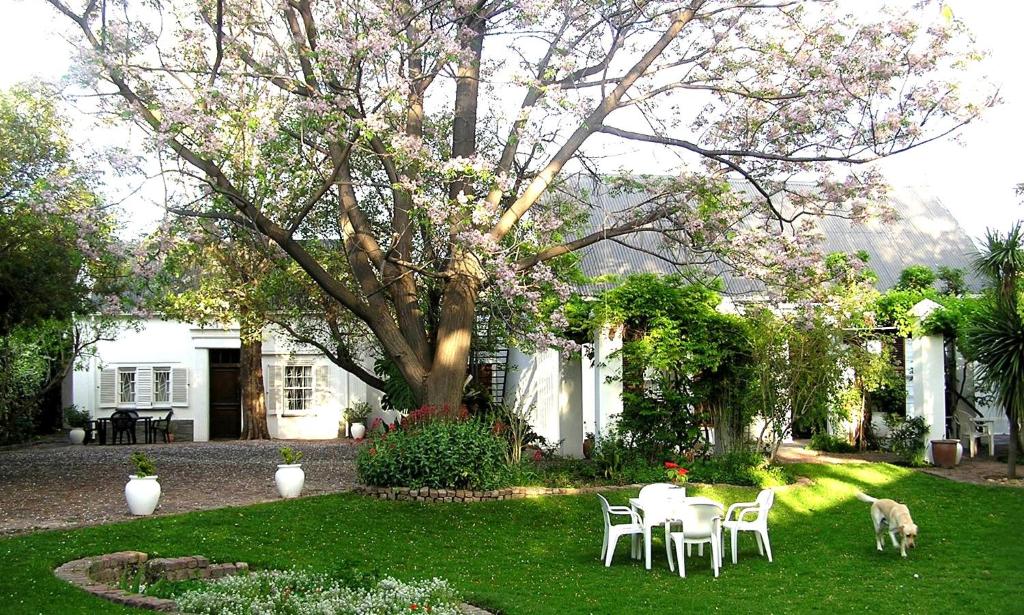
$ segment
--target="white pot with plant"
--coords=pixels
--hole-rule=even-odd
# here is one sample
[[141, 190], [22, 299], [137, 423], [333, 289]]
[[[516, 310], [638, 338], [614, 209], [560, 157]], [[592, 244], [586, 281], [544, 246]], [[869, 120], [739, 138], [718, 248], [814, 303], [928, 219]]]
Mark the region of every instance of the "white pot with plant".
[[64, 409], [64, 417], [65, 421], [70, 428], [69, 435], [69, 441], [74, 445], [80, 445], [84, 443], [86, 435], [85, 427], [88, 425], [89, 417], [85, 411], [81, 410], [74, 405], [72, 405]]
[[131, 455], [131, 461], [137, 472], [129, 476], [129, 481], [125, 488], [125, 495], [131, 514], [139, 516], [151, 515], [158, 504], [161, 494], [161, 488], [157, 479], [155, 463], [144, 452], [138, 451]]
[[299, 462], [303, 456], [302, 452], [294, 450], [288, 447], [283, 447], [280, 451], [284, 464], [278, 464], [275, 476], [275, 483], [280, 497], [288, 499], [297, 497], [301, 494], [304, 484], [304, 473]]
[[360, 440], [365, 437], [366, 429], [366, 421], [372, 412], [372, 408], [369, 403], [362, 401], [354, 404], [345, 411], [346, 420], [349, 422], [350, 435], [356, 440]]

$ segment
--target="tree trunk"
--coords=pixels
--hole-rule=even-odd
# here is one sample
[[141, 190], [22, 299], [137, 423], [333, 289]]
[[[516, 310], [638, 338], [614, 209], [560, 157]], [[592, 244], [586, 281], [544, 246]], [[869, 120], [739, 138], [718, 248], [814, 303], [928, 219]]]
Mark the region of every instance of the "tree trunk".
[[262, 362], [262, 340], [257, 336], [247, 335], [244, 331], [242, 335], [241, 358], [241, 367], [243, 418], [243, 427], [240, 439], [249, 440], [270, 439], [267, 422]]
[[457, 267], [464, 270], [450, 280], [446, 288], [441, 308], [434, 360], [426, 380], [425, 395], [421, 403], [442, 408], [457, 409], [461, 404], [467, 371], [474, 324], [478, 284], [476, 276], [466, 271], [464, 267]]
[[1007, 474], [1008, 478], [1012, 479], [1016, 478], [1016, 461], [1018, 446], [1018, 441], [1019, 425], [1016, 413], [1012, 412], [1007, 412], [1009, 420], [1010, 432], [1008, 444], [1008, 459]]

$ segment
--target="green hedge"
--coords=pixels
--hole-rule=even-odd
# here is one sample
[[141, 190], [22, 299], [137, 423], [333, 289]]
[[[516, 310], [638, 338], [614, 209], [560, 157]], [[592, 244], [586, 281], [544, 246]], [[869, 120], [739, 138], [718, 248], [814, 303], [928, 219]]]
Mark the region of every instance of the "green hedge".
[[357, 470], [359, 478], [364, 484], [375, 486], [425, 487], [451, 489], [495, 489], [509, 484], [510, 474], [505, 460], [504, 443], [485, 423], [476, 421], [434, 420], [409, 428], [374, 434], [361, 447], [357, 456]]
[[780, 466], [770, 465], [765, 457], [756, 451], [736, 451], [706, 459], [697, 459], [688, 462], [680, 461], [680, 465], [688, 469], [688, 481], [712, 484], [727, 484], [747, 486], [766, 487], [792, 483], [794, 479], [788, 470]]

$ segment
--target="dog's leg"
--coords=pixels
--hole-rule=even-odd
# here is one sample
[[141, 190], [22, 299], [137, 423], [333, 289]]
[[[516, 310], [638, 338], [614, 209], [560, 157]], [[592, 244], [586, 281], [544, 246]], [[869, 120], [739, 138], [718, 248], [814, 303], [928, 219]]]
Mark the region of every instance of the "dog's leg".
[[901, 538], [899, 545], [901, 556], [905, 558], [907, 557], [906, 544], [906, 540]]
[[[902, 548], [902, 541], [898, 541], [896, 537], [896, 533], [894, 530], [890, 530], [889, 535], [892, 542], [894, 548]], [[905, 549], [904, 550], [905, 553]]]
[[883, 551], [883, 531], [880, 522], [872, 516], [876, 539], [876, 546], [878, 551]]

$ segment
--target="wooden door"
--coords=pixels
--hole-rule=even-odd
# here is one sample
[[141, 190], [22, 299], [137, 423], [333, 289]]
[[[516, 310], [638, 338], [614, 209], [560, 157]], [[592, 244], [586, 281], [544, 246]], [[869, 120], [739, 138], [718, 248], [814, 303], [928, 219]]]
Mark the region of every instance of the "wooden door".
[[210, 354], [210, 412], [210, 439], [238, 439], [241, 433], [241, 411], [240, 354], [239, 349], [211, 349]]

